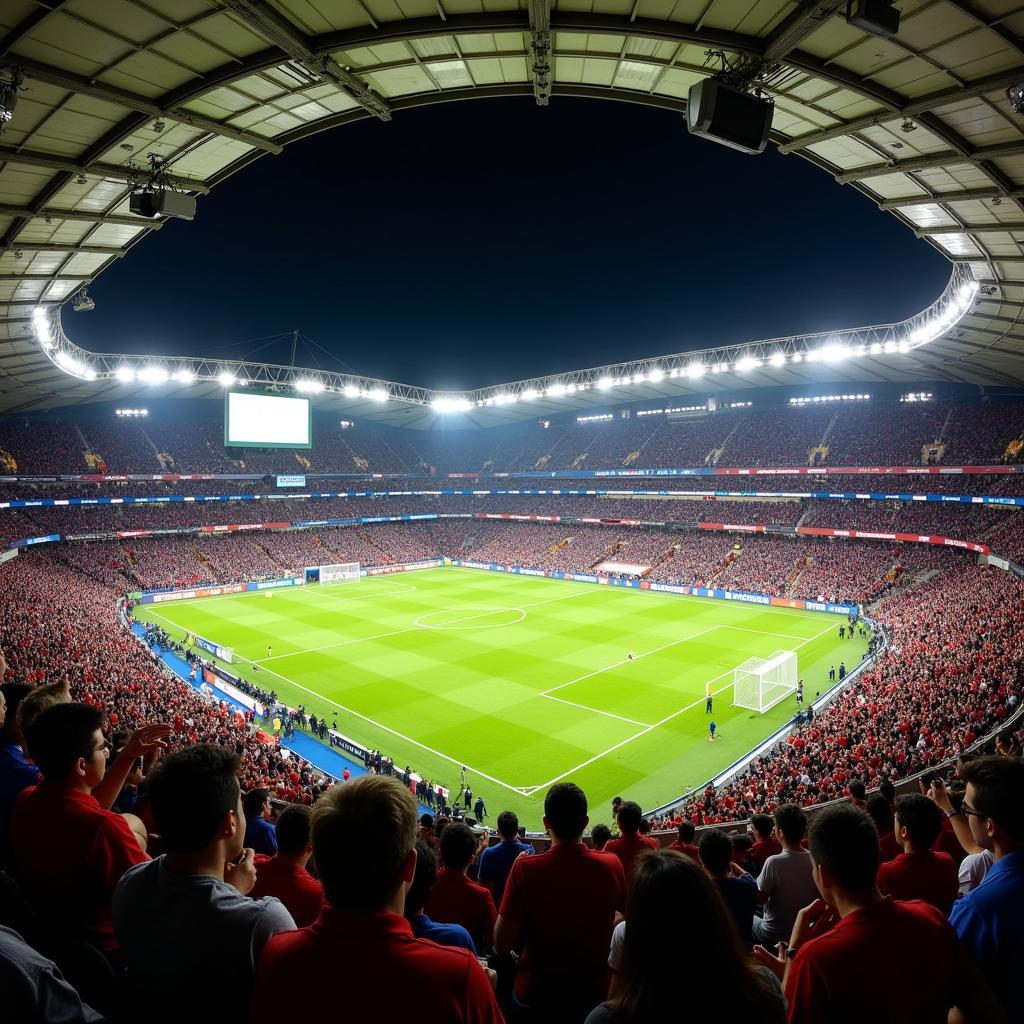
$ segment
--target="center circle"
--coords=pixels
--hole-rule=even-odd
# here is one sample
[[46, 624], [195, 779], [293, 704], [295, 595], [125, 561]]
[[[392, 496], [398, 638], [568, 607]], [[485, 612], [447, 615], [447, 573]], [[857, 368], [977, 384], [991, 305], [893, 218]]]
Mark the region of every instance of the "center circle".
[[523, 621], [526, 617], [525, 610], [515, 607], [482, 608], [467, 607], [465, 608], [452, 608], [425, 613], [415, 620], [414, 625], [421, 628], [444, 630], [462, 630], [495, 628], [514, 624]]

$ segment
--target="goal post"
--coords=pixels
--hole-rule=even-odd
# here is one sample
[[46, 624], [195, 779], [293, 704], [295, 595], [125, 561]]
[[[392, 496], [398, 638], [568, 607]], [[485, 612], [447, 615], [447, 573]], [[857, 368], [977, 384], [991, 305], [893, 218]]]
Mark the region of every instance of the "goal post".
[[750, 658], [734, 670], [733, 705], [764, 713], [797, 690], [797, 652], [781, 650], [766, 658]]
[[353, 583], [360, 580], [360, 565], [357, 561], [349, 563], [338, 563], [327, 565], [320, 565], [319, 570], [319, 579], [321, 584], [338, 583]]

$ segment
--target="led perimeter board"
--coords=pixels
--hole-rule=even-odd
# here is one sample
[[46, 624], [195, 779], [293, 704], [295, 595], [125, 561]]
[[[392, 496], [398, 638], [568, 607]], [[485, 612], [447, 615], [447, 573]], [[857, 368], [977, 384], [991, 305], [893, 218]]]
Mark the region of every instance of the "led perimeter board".
[[225, 446], [260, 448], [312, 448], [311, 403], [309, 399], [247, 391], [228, 391], [225, 400]]

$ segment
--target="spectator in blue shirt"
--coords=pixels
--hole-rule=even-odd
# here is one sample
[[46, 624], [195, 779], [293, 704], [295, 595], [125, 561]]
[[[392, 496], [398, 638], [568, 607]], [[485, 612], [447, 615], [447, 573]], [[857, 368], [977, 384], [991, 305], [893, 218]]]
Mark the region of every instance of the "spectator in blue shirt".
[[974, 840], [983, 849], [991, 851], [993, 863], [979, 886], [959, 899], [953, 906], [950, 921], [1014, 1024], [1024, 1023], [1024, 1000], [1021, 996], [1020, 980], [1024, 973], [1024, 760], [1003, 756], [987, 756], [964, 764], [959, 771], [967, 786], [960, 813], [966, 817]]
[[458, 924], [435, 922], [422, 912], [437, 879], [437, 859], [433, 847], [422, 839], [416, 841], [417, 860], [414, 877], [405, 897], [405, 917], [410, 922], [414, 936], [444, 945], [467, 949], [475, 954], [476, 950], [473, 940], [466, 928]]
[[243, 800], [243, 806], [246, 822], [246, 828], [244, 838], [244, 847], [250, 847], [257, 853], [273, 856], [277, 853], [278, 847], [275, 829], [271, 819], [272, 814], [268, 788], [255, 788], [246, 793]]
[[519, 823], [516, 814], [510, 811], [504, 811], [498, 817], [497, 828], [502, 841], [485, 850], [479, 855], [477, 881], [491, 891], [496, 906], [500, 906], [509, 874], [516, 859], [523, 854], [531, 855], [535, 852], [532, 846], [520, 841], [518, 837]]
[[6, 846], [8, 825], [15, 801], [22, 791], [38, 782], [39, 770], [35, 765], [27, 762], [24, 752], [24, 738], [17, 722], [17, 709], [22, 700], [33, 688], [28, 684], [13, 682], [0, 685], [0, 857]]

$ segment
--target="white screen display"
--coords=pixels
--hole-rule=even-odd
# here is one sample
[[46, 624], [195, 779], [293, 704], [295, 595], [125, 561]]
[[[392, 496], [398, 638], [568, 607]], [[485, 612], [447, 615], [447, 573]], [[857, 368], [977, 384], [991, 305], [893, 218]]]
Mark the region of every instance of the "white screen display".
[[311, 447], [310, 414], [310, 400], [306, 398], [289, 397], [242, 392], [229, 392], [226, 397], [225, 445], [257, 447]]

